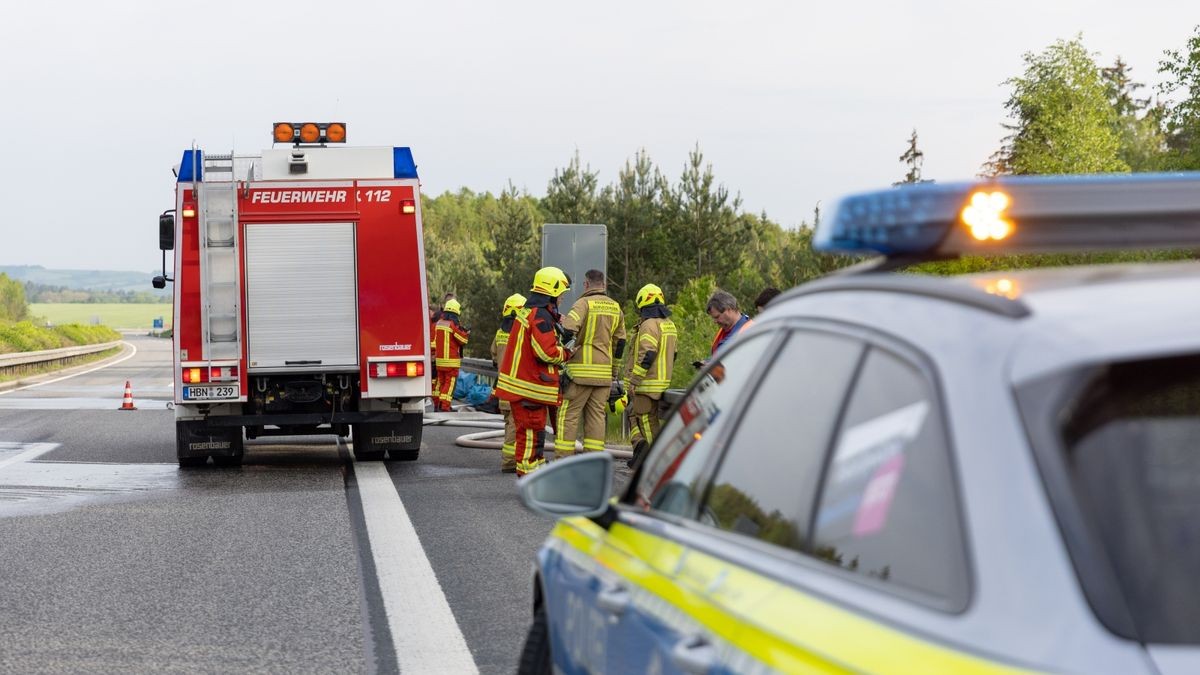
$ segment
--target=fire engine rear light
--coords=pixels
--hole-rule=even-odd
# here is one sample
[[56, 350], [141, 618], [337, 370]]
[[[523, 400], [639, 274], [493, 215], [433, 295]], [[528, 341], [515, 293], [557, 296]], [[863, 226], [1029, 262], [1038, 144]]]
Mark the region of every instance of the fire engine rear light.
[[424, 362], [410, 361], [408, 362], [399, 362], [371, 363], [369, 366], [369, 377], [376, 378], [417, 377], [424, 375]]
[[414, 214], [416, 210], [415, 200], [401, 200], [401, 212], [404, 214]]
[[194, 367], [192, 368], [184, 368], [182, 372], [182, 379], [184, 383], [192, 384], [201, 383], [209, 381], [208, 375], [205, 368]]
[[185, 218], [194, 218], [196, 214], [195, 204], [185, 204], [182, 211], [182, 216]]
[[211, 381], [234, 381], [238, 379], [238, 370], [237, 366], [225, 366], [223, 367], [214, 367], [211, 371]]

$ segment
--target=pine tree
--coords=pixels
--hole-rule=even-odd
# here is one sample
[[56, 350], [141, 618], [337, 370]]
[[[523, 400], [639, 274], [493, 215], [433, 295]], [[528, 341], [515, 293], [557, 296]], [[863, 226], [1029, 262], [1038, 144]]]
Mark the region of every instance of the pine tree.
[[1175, 101], [1167, 105], [1164, 114], [1166, 122], [1167, 141], [1170, 151], [1170, 167], [1180, 169], [1200, 169], [1200, 26], [1197, 26], [1184, 50], [1166, 50], [1158, 69], [1159, 73], [1170, 78], [1159, 85], [1159, 91], [1162, 95], [1179, 97]]
[[598, 173], [591, 170], [589, 166], [582, 166], [580, 155], [577, 150], [565, 169], [557, 170], [549, 183], [546, 196], [542, 201], [542, 205], [546, 212], [548, 219], [552, 222], [571, 224], [582, 224], [595, 223], [597, 219], [597, 197]]
[[1106, 94], [1115, 114], [1113, 126], [1119, 140], [1119, 157], [1134, 171], [1148, 171], [1157, 169], [1161, 166], [1165, 149], [1165, 139], [1162, 129], [1162, 110], [1160, 106], [1150, 107], [1151, 99], [1137, 97], [1136, 92], [1145, 87], [1140, 83], [1134, 82], [1130, 75], [1131, 67], [1118, 56], [1113, 66], [1102, 69], [1102, 76], [1105, 86]]
[[924, 159], [924, 152], [918, 148], [918, 135], [916, 129], [914, 128], [910, 137], [906, 151], [899, 157], [899, 161], [908, 167], [907, 172], [903, 180], [893, 185], [908, 184], [912, 184], [924, 182], [921, 177], [921, 173]]

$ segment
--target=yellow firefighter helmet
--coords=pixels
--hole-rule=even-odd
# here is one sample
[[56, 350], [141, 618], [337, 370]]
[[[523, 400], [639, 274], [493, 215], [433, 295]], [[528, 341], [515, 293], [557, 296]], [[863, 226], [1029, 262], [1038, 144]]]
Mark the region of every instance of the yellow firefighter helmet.
[[640, 309], [658, 303], [665, 304], [665, 297], [660, 287], [654, 284], [647, 284], [638, 291], [636, 298], [636, 306]]
[[560, 297], [570, 286], [567, 276], [560, 268], [550, 266], [539, 269], [535, 274], [532, 287], [532, 292], [544, 294], [554, 298]]
[[502, 313], [502, 317], [506, 317], [515, 315], [516, 311], [524, 306], [526, 299], [526, 297], [518, 293], [514, 293], [508, 297], [505, 301]]

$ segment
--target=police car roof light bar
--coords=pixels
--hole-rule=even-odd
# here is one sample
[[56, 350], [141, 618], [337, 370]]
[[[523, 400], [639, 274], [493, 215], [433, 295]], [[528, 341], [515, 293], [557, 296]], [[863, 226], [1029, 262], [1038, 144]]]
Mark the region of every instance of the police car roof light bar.
[[985, 255], [1044, 252], [1074, 252], [1122, 249], [1200, 249], [1200, 172], [1172, 173], [1005, 177], [962, 183], [901, 185], [891, 189], [852, 195], [841, 200], [828, 219], [818, 225], [813, 246], [819, 251], [858, 255], [877, 255], [915, 260], [945, 258], [968, 254]]

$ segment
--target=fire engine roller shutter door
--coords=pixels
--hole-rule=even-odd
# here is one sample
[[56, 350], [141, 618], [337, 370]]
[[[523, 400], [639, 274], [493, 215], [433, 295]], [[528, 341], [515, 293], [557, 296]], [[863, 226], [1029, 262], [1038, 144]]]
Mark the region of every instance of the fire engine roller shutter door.
[[289, 224], [247, 224], [245, 240], [249, 369], [254, 370], [356, 368], [358, 363], [358, 339], [355, 234], [353, 223], [309, 223]]

